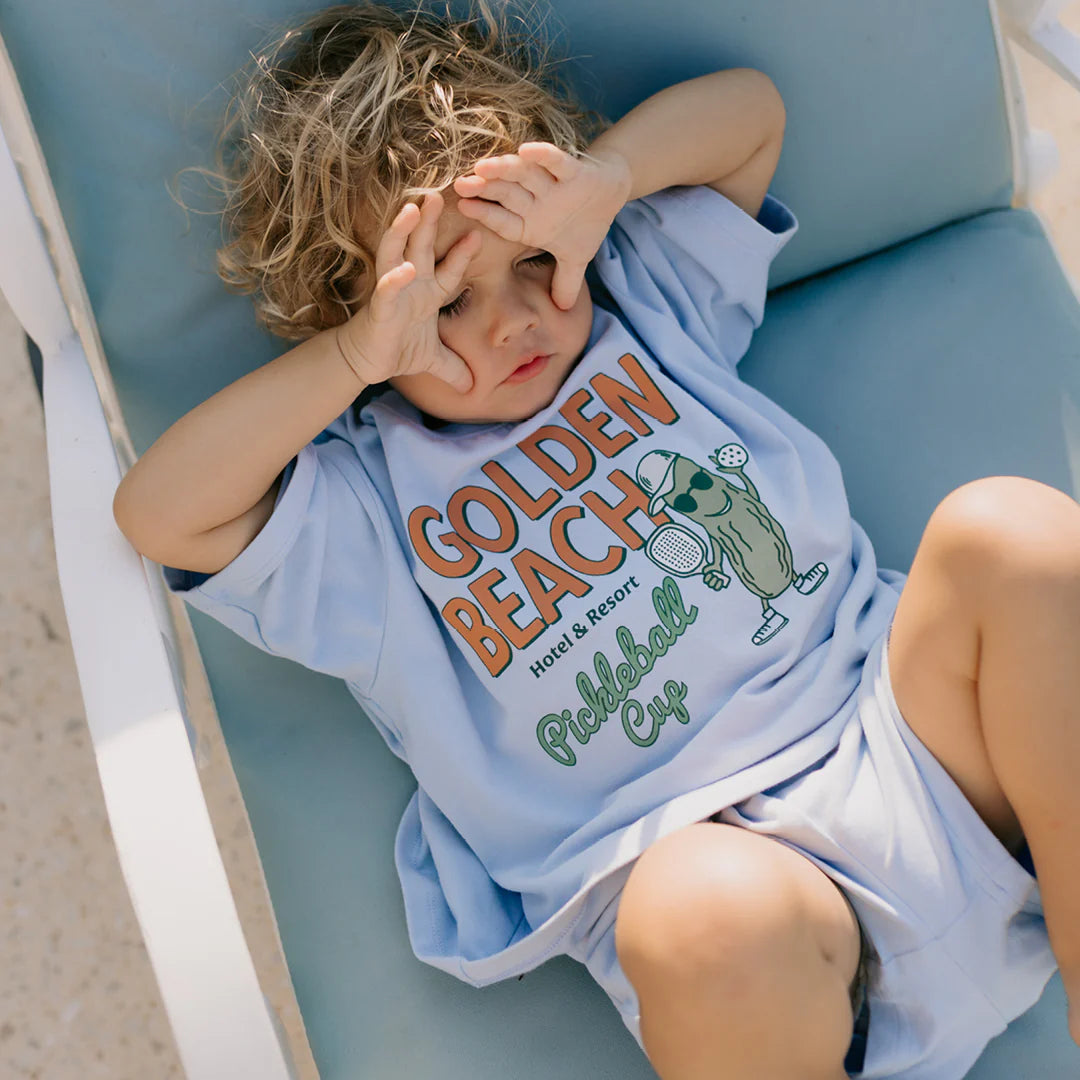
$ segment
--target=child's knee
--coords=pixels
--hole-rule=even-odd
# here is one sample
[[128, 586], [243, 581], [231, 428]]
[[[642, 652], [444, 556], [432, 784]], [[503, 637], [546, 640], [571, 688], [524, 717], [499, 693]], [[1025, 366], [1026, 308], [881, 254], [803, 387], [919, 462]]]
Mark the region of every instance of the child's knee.
[[848, 982], [854, 974], [859, 956], [858, 926], [839, 889], [805, 857], [777, 842], [730, 825], [702, 822], [677, 831], [647, 849], [636, 864], [621, 895], [615, 930], [616, 952], [632, 984], [652, 981], [725, 984], [738, 993], [766, 992], [775, 968], [779, 970], [801, 958], [810, 966], [822, 962], [834, 966]]
[[[616, 922], [616, 950], [626, 975], [639, 997], [643, 1043], [659, 1072], [665, 1062], [673, 1075], [682, 1075], [689, 1046], [706, 1061], [739, 1060], [742, 1065], [730, 1075], [777, 1074], [836, 1077], [850, 1042], [853, 1020], [848, 990], [859, 960], [859, 929], [839, 889], [807, 859], [779, 843], [732, 826], [699, 822], [654, 844], [640, 857], [623, 890]], [[777, 1046], [776, 1032], [784, 1030], [786, 1050]]]

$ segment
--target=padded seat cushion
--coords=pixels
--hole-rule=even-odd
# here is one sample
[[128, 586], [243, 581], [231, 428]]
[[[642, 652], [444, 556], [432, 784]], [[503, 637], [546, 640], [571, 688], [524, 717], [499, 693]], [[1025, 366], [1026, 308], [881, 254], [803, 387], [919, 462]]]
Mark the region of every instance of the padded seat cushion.
[[1037, 479], [1076, 496], [1080, 493], [1080, 307], [1036, 213], [1017, 209], [987, 212], [769, 295], [765, 316], [740, 367], [741, 376], [809, 426], [827, 442], [842, 465], [853, 513], [875, 544], [879, 565], [907, 571], [931, 511], [956, 486], [983, 476], [1016, 474]]
[[[392, 857], [392, 836], [413, 784], [409, 772], [387, 751], [342, 684], [259, 652], [195, 611], [193, 618], [265, 868], [297, 993], [323, 1080], [361, 1076], [437, 1076], [442, 1080], [488, 1076], [644, 1079], [652, 1074], [613, 1008], [579, 965], [562, 957], [513, 982], [476, 990], [414, 960], [409, 949]], [[772, 294], [740, 374], [825, 439], [841, 462], [854, 516], [871, 536], [881, 566], [908, 571], [929, 515], [948, 491], [979, 476], [1017, 473], [1074, 493], [1080, 450], [1080, 310], [1035, 214], [1020, 209], [986, 213]], [[978, 1080], [1014, 1080], [1037, 1047], [1039, 1076], [1070, 1076], [1080, 1067], [1080, 1053], [1068, 1039], [1060, 981], [1056, 977], [1039, 1007], [1012, 1028], [976, 1069]]]

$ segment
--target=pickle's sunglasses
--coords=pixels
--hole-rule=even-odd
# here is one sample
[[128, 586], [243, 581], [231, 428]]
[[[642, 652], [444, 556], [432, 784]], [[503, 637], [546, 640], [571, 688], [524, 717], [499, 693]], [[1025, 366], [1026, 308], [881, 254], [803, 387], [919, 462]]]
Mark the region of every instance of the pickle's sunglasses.
[[[683, 513], [691, 513], [699, 507], [693, 495], [685, 492], [677, 495], [670, 503], [673, 508]], [[704, 491], [710, 489], [713, 485], [713, 477], [704, 470], [698, 470], [690, 479], [691, 488]]]

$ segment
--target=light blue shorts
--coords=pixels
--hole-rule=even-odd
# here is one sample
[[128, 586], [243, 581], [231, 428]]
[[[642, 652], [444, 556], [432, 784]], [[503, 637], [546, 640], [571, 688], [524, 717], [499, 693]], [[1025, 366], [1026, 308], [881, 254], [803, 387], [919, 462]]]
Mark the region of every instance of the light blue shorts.
[[[718, 813], [714, 819], [773, 837], [809, 858], [841, 888], [852, 905], [875, 952], [869, 968], [870, 1021], [862, 1079], [937, 1080], [963, 1077], [988, 1043], [1014, 1019], [1036, 1003], [1057, 967], [1048, 939], [1037, 882], [994, 836], [945, 770], [910, 729], [896, 707], [889, 676], [885, 634], [866, 657], [857, 705], [836, 749], [796, 777]], [[613, 947], [617, 897], [609, 900], [590, 937], [586, 963], [640, 1044], [639, 1009], [635, 993], [619, 967]]]

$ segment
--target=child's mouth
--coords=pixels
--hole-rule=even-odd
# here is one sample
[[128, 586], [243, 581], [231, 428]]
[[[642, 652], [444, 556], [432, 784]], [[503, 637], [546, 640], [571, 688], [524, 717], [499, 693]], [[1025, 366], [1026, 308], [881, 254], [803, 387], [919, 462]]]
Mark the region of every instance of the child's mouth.
[[539, 355], [518, 367], [505, 381], [509, 383], [514, 383], [526, 381], [538, 374], [546, 367], [550, 355]]

